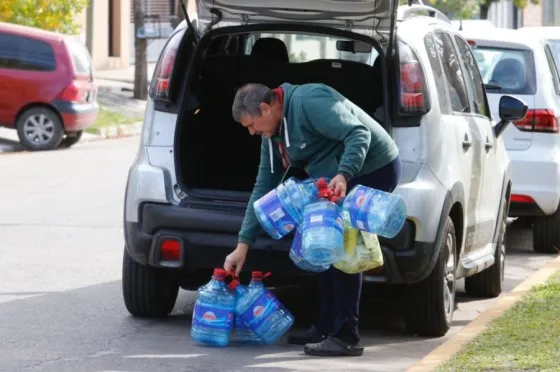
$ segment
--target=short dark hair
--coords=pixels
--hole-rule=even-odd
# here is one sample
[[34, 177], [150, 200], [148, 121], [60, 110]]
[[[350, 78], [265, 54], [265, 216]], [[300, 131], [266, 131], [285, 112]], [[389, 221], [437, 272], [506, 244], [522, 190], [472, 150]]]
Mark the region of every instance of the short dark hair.
[[248, 83], [237, 90], [232, 107], [232, 114], [235, 121], [240, 122], [242, 116], [246, 115], [255, 116], [261, 116], [261, 111], [260, 104], [265, 103], [270, 104], [277, 99], [273, 90], [263, 84], [255, 83]]

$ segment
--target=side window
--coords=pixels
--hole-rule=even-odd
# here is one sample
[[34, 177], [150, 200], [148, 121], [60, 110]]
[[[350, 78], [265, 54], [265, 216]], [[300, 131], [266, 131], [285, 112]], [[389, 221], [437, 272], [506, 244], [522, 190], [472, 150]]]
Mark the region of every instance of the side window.
[[53, 49], [48, 43], [17, 35], [7, 34], [0, 34], [0, 67], [3, 68], [33, 71], [53, 71], [56, 67], [56, 62]]
[[438, 94], [440, 109], [443, 114], [451, 114], [452, 112], [447, 91], [447, 83], [443, 71], [441, 59], [441, 49], [436, 46], [433, 35], [429, 34], [425, 38], [424, 42], [426, 47], [431, 69], [434, 77]]
[[460, 53], [463, 57], [464, 62], [467, 72], [466, 80], [471, 80], [473, 88], [474, 98], [474, 104], [475, 112], [484, 116], [490, 117], [483, 83], [478, 66], [470, 48], [464, 40], [456, 36], [455, 39]]
[[464, 80], [458, 57], [451, 38], [446, 34], [440, 33], [433, 34], [435, 44], [441, 59], [448, 92], [450, 97], [452, 110], [455, 112], [463, 113], [470, 112], [469, 102]]
[[548, 63], [553, 79], [553, 83], [555, 90], [555, 94], [560, 97], [560, 80], [558, 72], [560, 66], [557, 67], [549, 44], [548, 46], [545, 46], [545, 53]]

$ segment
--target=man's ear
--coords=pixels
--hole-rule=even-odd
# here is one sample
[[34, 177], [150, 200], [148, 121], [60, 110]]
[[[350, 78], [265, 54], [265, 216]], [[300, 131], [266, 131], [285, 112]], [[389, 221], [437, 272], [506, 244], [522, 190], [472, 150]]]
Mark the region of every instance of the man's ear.
[[260, 103], [261, 115], [268, 114], [270, 113], [271, 109], [270, 105], [267, 105], [269, 104], [262, 102], [264, 103]]

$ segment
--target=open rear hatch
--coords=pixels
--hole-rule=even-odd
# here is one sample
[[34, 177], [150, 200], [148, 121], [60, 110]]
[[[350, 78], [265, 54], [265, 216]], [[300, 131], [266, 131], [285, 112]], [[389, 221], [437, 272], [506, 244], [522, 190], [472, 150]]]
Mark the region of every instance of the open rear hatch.
[[211, 12], [212, 8], [222, 13], [222, 21], [240, 23], [285, 22], [302, 22], [346, 29], [369, 29], [379, 32], [389, 32], [392, 24], [392, 15], [396, 14], [398, 0], [355, 0], [351, 1], [345, 0], [197, 0], [197, 10], [199, 20], [208, 22], [213, 20], [217, 17]]
[[[331, 0], [285, 0], [281, 1], [261, 0], [197, 0], [197, 28], [201, 30], [220, 22], [226, 25], [260, 24], [244, 35], [237, 29], [233, 41], [223, 32], [227, 39], [223, 44], [227, 51], [214, 50], [196, 65], [194, 86], [187, 88], [191, 93], [185, 96], [192, 103], [184, 103], [178, 117], [175, 147], [175, 156], [178, 184], [188, 197], [246, 202], [254, 185], [260, 158], [261, 139], [257, 136], [250, 136], [246, 129], [234, 122], [230, 111], [236, 89], [248, 82], [258, 82], [274, 88], [284, 82], [295, 84], [323, 82], [335, 88], [371, 115], [383, 104], [383, 82], [380, 64], [363, 63], [352, 59], [356, 56], [356, 51], [336, 56], [321, 57], [303, 61], [287, 61], [288, 55], [311, 51], [309, 38], [324, 38], [318, 44], [324, 50], [331, 50], [326, 43], [332, 43], [333, 48], [338, 42], [353, 37], [343, 31], [353, 31], [364, 30], [377, 40], [381, 32], [386, 42], [394, 37], [393, 26], [396, 22], [397, 0], [359, 0], [353, 1]], [[250, 51], [255, 44], [251, 40], [253, 32], [267, 34], [269, 39], [279, 38], [286, 40], [281, 31], [267, 31], [267, 23], [281, 24], [302, 23], [310, 29], [286, 44], [288, 50], [267, 50], [272, 55], [285, 57], [263, 61], [262, 56], [256, 56]], [[336, 37], [317, 34], [317, 26], [335, 29]], [[370, 47], [369, 52], [363, 55], [364, 59], [377, 56], [376, 48]], [[267, 46], [276, 49], [281, 43], [276, 42]], [[212, 40], [218, 37], [220, 30], [214, 30]], [[200, 44], [198, 50], [205, 50], [207, 45]], [[209, 38], [198, 42], [207, 44]], [[301, 46], [302, 50], [296, 50], [296, 44]]]

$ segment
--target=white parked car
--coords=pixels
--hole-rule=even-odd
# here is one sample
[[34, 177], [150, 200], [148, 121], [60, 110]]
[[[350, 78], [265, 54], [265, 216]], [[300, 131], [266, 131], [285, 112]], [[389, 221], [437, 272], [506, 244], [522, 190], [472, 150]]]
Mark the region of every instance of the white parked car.
[[[380, 121], [396, 140], [403, 163], [403, 175], [395, 192], [404, 198], [409, 216], [400, 233], [393, 239], [380, 239], [386, 265], [364, 274], [364, 282], [406, 286], [406, 323], [410, 331], [424, 336], [443, 336], [452, 324], [457, 279], [466, 277], [466, 290], [472, 295], [494, 297], [502, 291], [505, 256], [504, 234], [511, 187], [509, 161], [500, 135], [510, 121], [523, 118], [528, 107], [515, 98], [505, 96], [501, 101], [500, 122], [493, 126], [479, 71], [469, 46], [442, 14], [427, 6], [400, 7], [392, 0], [351, 2], [340, 0], [283, 0], [281, 12], [276, 1], [230, 0], [223, 2], [200, 0], [196, 25], [181, 24], [171, 37], [160, 58], [152, 80], [140, 147], [129, 172], [124, 209], [125, 242], [123, 277], [123, 295], [128, 311], [135, 316], [166, 316], [173, 308], [179, 287], [193, 291], [208, 280], [213, 268], [222, 266], [226, 255], [234, 248], [259, 165], [261, 141], [232, 119], [231, 107], [236, 89], [248, 82], [259, 82], [274, 88], [284, 82], [295, 84], [322, 82], [332, 86]], [[292, 236], [276, 241], [262, 231], [251, 248], [243, 270], [272, 271], [268, 285], [313, 283], [314, 276], [297, 268], [288, 257]], [[196, 26], [197, 37], [190, 31]]]
[[527, 116], [522, 120], [516, 122], [505, 130], [503, 137], [513, 168], [513, 183], [509, 215], [529, 223], [533, 228], [533, 248], [537, 253], [560, 253], [560, 139], [558, 118], [560, 114], [560, 28], [543, 28], [514, 30], [496, 28], [492, 33], [471, 31], [462, 33], [470, 42], [482, 73], [492, 113], [498, 116], [500, 98], [505, 94], [517, 97], [527, 103], [529, 110]]

